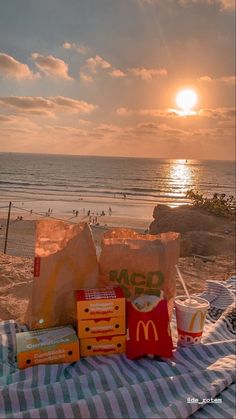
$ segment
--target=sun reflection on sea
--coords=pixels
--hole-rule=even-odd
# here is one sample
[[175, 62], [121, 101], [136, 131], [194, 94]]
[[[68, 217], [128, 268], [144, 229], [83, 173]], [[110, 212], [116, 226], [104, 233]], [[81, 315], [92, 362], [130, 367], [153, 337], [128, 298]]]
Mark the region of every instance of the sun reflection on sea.
[[189, 188], [189, 184], [190, 186], [192, 182], [192, 172], [187, 160], [176, 160], [172, 162], [174, 163], [173, 164], [170, 169], [170, 178], [173, 186], [173, 184], [177, 184], [179, 188], [180, 186], [182, 191], [183, 197]]

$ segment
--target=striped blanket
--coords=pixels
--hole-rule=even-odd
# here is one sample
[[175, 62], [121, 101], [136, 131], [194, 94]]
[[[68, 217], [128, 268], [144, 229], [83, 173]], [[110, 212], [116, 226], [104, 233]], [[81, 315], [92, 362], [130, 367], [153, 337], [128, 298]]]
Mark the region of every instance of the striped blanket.
[[[196, 345], [189, 348], [179, 348], [174, 351], [173, 358], [168, 360], [143, 358], [133, 361], [128, 360], [125, 355], [99, 356], [82, 359], [74, 364], [40, 365], [22, 370], [17, 369], [15, 334], [23, 329], [14, 321], [0, 322], [0, 418], [7, 418], [129, 418], [224, 418], [233, 418], [235, 410], [235, 389], [234, 385], [235, 321], [234, 296], [236, 277], [232, 277], [228, 282], [207, 282], [205, 291], [200, 295], [211, 302], [202, 344]], [[173, 320], [173, 334], [176, 339], [175, 320]]]

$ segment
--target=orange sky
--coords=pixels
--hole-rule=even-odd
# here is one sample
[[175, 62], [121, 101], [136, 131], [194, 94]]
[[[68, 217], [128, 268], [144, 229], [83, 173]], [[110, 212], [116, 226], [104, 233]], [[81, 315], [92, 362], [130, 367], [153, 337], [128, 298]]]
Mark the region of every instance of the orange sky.
[[[0, 62], [0, 151], [5, 151], [92, 155], [131, 156], [176, 158], [234, 159], [235, 112], [234, 23], [234, 2], [230, 0], [123, 0], [116, 2], [81, 0], [66, 2], [62, 0], [42, 0], [38, 2], [9, 0], [0, 4], [0, 37], [1, 41]], [[180, 116], [176, 101], [178, 90], [191, 87], [199, 95], [194, 114]]]

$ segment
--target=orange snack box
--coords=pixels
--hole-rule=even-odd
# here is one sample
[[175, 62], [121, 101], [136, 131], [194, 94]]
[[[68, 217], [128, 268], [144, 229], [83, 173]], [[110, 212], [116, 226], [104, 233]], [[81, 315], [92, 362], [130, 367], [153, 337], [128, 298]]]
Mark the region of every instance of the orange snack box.
[[63, 327], [58, 327], [24, 332], [16, 334], [17, 354], [18, 367], [23, 369], [32, 366], [40, 364], [46, 364], [71, 363], [80, 360], [79, 343], [75, 330], [70, 326], [61, 326]]
[[78, 321], [82, 320], [91, 319], [98, 319], [116, 317], [120, 317], [125, 316], [125, 298], [122, 289], [119, 287], [109, 288], [83, 289], [76, 291], [77, 311], [77, 317]]
[[80, 339], [80, 346], [81, 356], [86, 356], [105, 355], [116, 354], [125, 352], [126, 337], [124, 334], [120, 336], [106, 336], [83, 339]]
[[78, 334], [79, 338], [86, 338], [102, 336], [113, 336], [119, 334], [126, 334], [125, 316], [122, 317], [115, 317], [99, 319], [94, 319], [82, 320], [78, 322]]

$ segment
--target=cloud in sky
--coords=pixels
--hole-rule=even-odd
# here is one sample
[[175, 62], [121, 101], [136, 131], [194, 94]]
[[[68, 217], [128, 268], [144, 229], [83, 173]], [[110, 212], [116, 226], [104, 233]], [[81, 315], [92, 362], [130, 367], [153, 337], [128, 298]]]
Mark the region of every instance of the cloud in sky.
[[221, 2], [220, 2], [223, 8], [228, 9], [234, 10], [235, 8], [235, 4], [236, 6], [235, 0], [221, 0]]
[[114, 69], [108, 74], [111, 76], [115, 78], [121, 78], [126, 77], [126, 74], [122, 71], [119, 69]]
[[176, 3], [181, 6], [185, 6], [198, 3], [204, 5], [218, 5], [221, 11], [222, 10], [234, 10], [235, 8], [235, 0], [137, 0], [137, 1], [139, 5], [152, 4], [165, 3], [167, 2], [172, 3]]
[[150, 81], [154, 78], [160, 76], [162, 77], [167, 75], [167, 70], [164, 68], [157, 69], [155, 68], [147, 68], [141, 67], [139, 68], [130, 68], [129, 70], [130, 74], [135, 75], [133, 76], [139, 77], [143, 80], [146, 81]]
[[116, 110], [117, 115], [122, 116], [129, 116], [133, 114], [135, 112], [131, 109], [127, 109], [126, 107], [121, 107], [117, 109]]
[[101, 56], [97, 55], [95, 57], [91, 57], [86, 60], [86, 66], [92, 73], [96, 73], [99, 68], [103, 69], [107, 69], [111, 67], [111, 65], [108, 61], [104, 60]]
[[[107, 61], [97, 54], [96, 56], [88, 58], [85, 63], [82, 67], [79, 74], [80, 74], [80, 79], [86, 83], [90, 83], [94, 80], [93, 76], [96, 74], [99, 69], [106, 70], [112, 68], [112, 65]], [[115, 77], [114, 74], [113, 77]]]
[[61, 96], [49, 97], [46, 98], [42, 97], [37, 97], [12, 96], [8, 97], [0, 97], [0, 108], [7, 110], [12, 110], [26, 114], [31, 114], [47, 116], [52, 116], [58, 113], [64, 112], [83, 113], [90, 113], [96, 109], [96, 105], [91, 104], [87, 102]]
[[203, 82], [210, 83], [217, 83], [217, 82], [226, 84], [231, 85], [235, 85], [236, 81], [236, 77], [234, 75], [230, 76], [223, 76], [218, 78], [214, 78], [210, 76], [206, 75], [205, 76], [201, 76], [199, 80]]
[[234, 10], [235, 8], [235, 0], [179, 0], [179, 4], [186, 5], [190, 4], [199, 3], [204, 5], [204, 3], [210, 5], [219, 5], [220, 9], [223, 10]]
[[156, 108], [157, 109], [145, 109], [141, 108], [135, 109], [130, 109], [123, 107], [119, 107], [121, 108], [117, 108], [116, 111], [117, 115], [121, 116], [122, 118], [123, 116], [125, 117], [133, 115], [138, 115], [148, 117], [161, 117], [163, 118], [172, 116], [172, 115], [168, 110]]
[[56, 78], [61, 78], [67, 80], [72, 80], [68, 73], [68, 64], [66, 63], [62, 60], [51, 55], [47, 56], [37, 53], [33, 53], [32, 58], [37, 67], [44, 75]]
[[[232, 13], [235, 1], [225, 0], [122, 0], [111, 2], [104, 0], [95, 1], [79, 0], [67, 2], [60, 0], [41, 0], [37, 2], [0, 2], [0, 36], [1, 42], [0, 67], [0, 117], [1, 129], [0, 150], [38, 152], [44, 151], [81, 154], [128, 155], [190, 158], [196, 151], [196, 158], [233, 158], [234, 123], [233, 116], [235, 78], [234, 73], [234, 35], [235, 25]], [[178, 91], [188, 87], [193, 89], [198, 93], [197, 115], [182, 117], [167, 110], [176, 107], [176, 95]], [[198, 142], [208, 141], [208, 133], [211, 139], [211, 145], [199, 151]], [[23, 134], [24, 124], [29, 133], [18, 142], [17, 127]], [[5, 141], [5, 136], [11, 137], [11, 142]], [[195, 150], [191, 151], [191, 140], [195, 146]], [[29, 126], [29, 121], [39, 127]], [[20, 144], [28, 145], [20, 149]], [[217, 157], [214, 152], [220, 150]]]
[[73, 50], [81, 54], [86, 54], [88, 51], [88, 47], [84, 46], [86, 45], [81, 44], [77, 44], [72, 42], [73, 43], [67, 42], [66, 41], [63, 45], [63, 48], [69, 50]]
[[11, 56], [4, 53], [0, 53], [0, 74], [9, 79], [24, 80], [31, 80], [35, 79], [39, 77], [39, 75], [37, 72], [36, 74], [31, 71], [27, 64], [21, 63]]
[[92, 76], [84, 71], [80, 71], [79, 73], [80, 77], [81, 80], [87, 83], [90, 83], [94, 81], [92, 80], [94, 80]]
[[236, 108], [217, 108], [213, 109], [202, 109], [198, 112], [200, 116], [216, 120], [234, 120], [236, 116], [235, 109]]

